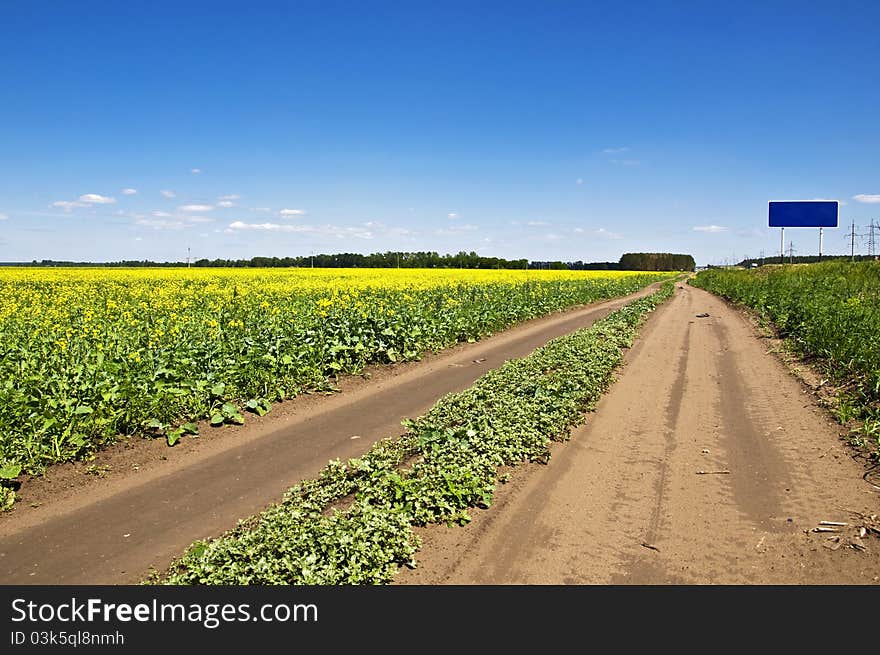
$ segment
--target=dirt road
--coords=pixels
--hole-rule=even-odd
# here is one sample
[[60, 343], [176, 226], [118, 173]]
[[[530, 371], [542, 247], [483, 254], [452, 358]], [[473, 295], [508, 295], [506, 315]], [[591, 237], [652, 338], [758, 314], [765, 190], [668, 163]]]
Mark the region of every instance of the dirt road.
[[[877, 584], [880, 579], [880, 539], [858, 539], [858, 523], [846, 508], [870, 515], [880, 513], [880, 493], [861, 478], [865, 468], [853, 460], [838, 431], [780, 361], [767, 351], [767, 341], [757, 337], [746, 319], [721, 300], [701, 290], [685, 287], [653, 316], [627, 358], [627, 365], [585, 426], [574, 431], [571, 442], [555, 445], [550, 465], [531, 465], [512, 470], [511, 483], [501, 486], [491, 509], [474, 511], [472, 523], [462, 528], [431, 527], [420, 531], [424, 544], [415, 570], [402, 570], [397, 581], [402, 584]], [[840, 533], [811, 531], [822, 521], [847, 522]], [[867, 552], [850, 546], [863, 543]]]
[[373, 379], [348, 378], [340, 385], [344, 393], [328, 396], [304, 396], [278, 406], [264, 419], [251, 418], [243, 428], [226, 427], [217, 432], [204, 425], [200, 439], [185, 439], [171, 452], [160, 442], [135, 441], [100, 456], [90, 469], [82, 465], [55, 468], [43, 479], [25, 485], [15, 511], [0, 518], [0, 584], [108, 584], [137, 582], [153, 567], [162, 570], [193, 541], [221, 533], [280, 498], [284, 490], [303, 479], [312, 477], [331, 459], [359, 456], [378, 438], [400, 434], [402, 418], [420, 416], [443, 395], [469, 387], [478, 376], [512, 358], [523, 357], [551, 339], [591, 324], [630, 300], [657, 287], [653, 285], [638, 294], [534, 320], [475, 344], [465, 344], [410, 365], [372, 368]]

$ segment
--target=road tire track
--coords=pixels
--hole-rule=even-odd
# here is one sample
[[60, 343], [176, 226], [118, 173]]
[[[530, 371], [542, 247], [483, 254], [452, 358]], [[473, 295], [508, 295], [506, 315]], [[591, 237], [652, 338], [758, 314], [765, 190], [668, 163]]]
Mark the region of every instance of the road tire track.
[[465, 527], [430, 526], [419, 531], [423, 541], [416, 569], [400, 571], [398, 584], [876, 584], [880, 581], [880, 540], [865, 540], [866, 553], [848, 547], [856, 529], [851, 525], [838, 535], [812, 532], [821, 520], [852, 522], [844, 507], [874, 515], [880, 511], [880, 496], [860, 478], [864, 468], [852, 459], [832, 420], [810, 402], [804, 388], [767, 349], [745, 318], [721, 299], [699, 289], [680, 285], [673, 299], [653, 313], [614, 384], [568, 443], [554, 444], [550, 463], [512, 468], [510, 483], [500, 486], [492, 507], [472, 513], [474, 520]]

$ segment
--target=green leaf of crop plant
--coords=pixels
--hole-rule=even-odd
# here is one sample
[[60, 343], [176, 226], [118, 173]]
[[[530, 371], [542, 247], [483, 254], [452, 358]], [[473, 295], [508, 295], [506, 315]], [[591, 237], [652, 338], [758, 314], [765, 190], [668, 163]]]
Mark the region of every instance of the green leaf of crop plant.
[[7, 480], [13, 479], [17, 477], [22, 471], [22, 467], [20, 464], [12, 463], [5, 463], [0, 469], [0, 479]]

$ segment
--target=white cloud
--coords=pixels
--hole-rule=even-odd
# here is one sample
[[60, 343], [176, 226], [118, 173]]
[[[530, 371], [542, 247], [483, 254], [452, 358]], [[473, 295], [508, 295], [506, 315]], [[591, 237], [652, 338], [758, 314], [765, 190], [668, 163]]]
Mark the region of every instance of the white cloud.
[[0, 220], [7, 220], [9, 216], [4, 213], [0, 213]]
[[176, 197], [176, 193], [174, 191], [170, 190], [164, 190], [160, 191], [160, 193], [163, 197], [168, 198], [174, 198]]
[[[286, 208], [279, 211], [279, 215], [286, 217], [301, 216], [306, 214], [306, 211], [301, 209], [288, 209]], [[259, 211], [263, 209], [258, 209]]]
[[374, 235], [371, 230], [358, 227], [344, 227], [328, 225], [318, 226], [299, 224], [255, 223], [246, 223], [242, 221], [234, 221], [224, 232], [231, 233], [238, 231], [254, 231], [315, 234], [321, 236], [334, 236], [338, 238], [352, 237], [357, 238], [372, 239]]
[[380, 221], [371, 220], [363, 223], [361, 225], [369, 230], [371, 234], [380, 233], [384, 236], [391, 237], [411, 237], [417, 233], [407, 228], [395, 227], [390, 227], [386, 224]]
[[864, 203], [880, 203], [880, 194], [859, 194], [854, 196], [853, 195], [853, 199], [859, 202]]
[[576, 226], [573, 230], [574, 233], [582, 233], [586, 231], [584, 229]]
[[630, 151], [630, 147], [618, 147], [616, 148], [606, 148], [601, 151], [605, 154], [619, 154]]
[[255, 208], [251, 208], [251, 211], [258, 212], [272, 212], [271, 208], [267, 207], [257, 207]]
[[546, 226], [550, 224], [546, 221], [527, 221], [526, 224], [528, 226], [538, 227], [539, 226]]
[[593, 232], [596, 236], [608, 239], [615, 240], [623, 239], [623, 235], [619, 233], [614, 232], [607, 230], [604, 228], [599, 228]]
[[189, 204], [178, 207], [179, 210], [185, 212], [205, 212], [210, 211], [214, 208], [210, 205], [198, 204]]
[[229, 229], [234, 230], [265, 231], [294, 232], [306, 232], [310, 231], [310, 226], [305, 225], [289, 224], [261, 223], [247, 223], [240, 221], [235, 221], [229, 225]]
[[142, 241], [142, 237], [137, 237], [133, 240], [138, 241]]
[[135, 221], [136, 224], [142, 226], [151, 227], [154, 229], [163, 229], [178, 230], [182, 229], [186, 226], [184, 222], [179, 220], [167, 220], [163, 218], [151, 219], [142, 218]]
[[69, 212], [75, 207], [83, 207], [88, 206], [87, 203], [76, 201], [65, 201], [56, 201], [51, 204], [51, 206], [62, 208], [65, 212]]
[[124, 195], [133, 195], [137, 194], [137, 190], [133, 188], [125, 188], [121, 190], [121, 194]]
[[449, 214], [448, 212], [447, 218], [451, 220], [454, 220], [460, 217], [459, 216], [458, 214], [454, 212], [450, 212]]
[[53, 202], [51, 206], [62, 208], [65, 212], [69, 212], [76, 207], [89, 207], [96, 204], [116, 204], [115, 198], [90, 193], [81, 195], [76, 201], [69, 201], [61, 200]]
[[234, 202], [241, 199], [241, 196], [238, 194], [226, 194], [218, 197], [218, 201], [217, 205], [223, 207], [230, 207], [234, 206]]
[[583, 180], [582, 178], [578, 178], [575, 182], [575, 184], [579, 186], [583, 185]]
[[155, 218], [145, 218], [139, 217], [133, 222], [137, 225], [148, 227], [159, 230], [179, 230], [192, 227], [196, 224], [200, 224], [213, 222], [214, 218], [203, 216], [190, 216], [176, 217], [164, 212], [151, 212]]
[[89, 205], [94, 204], [115, 204], [116, 202], [115, 198], [103, 196], [98, 194], [83, 194], [77, 199], [81, 202]]
[[202, 173], [202, 170], [198, 168], [194, 168], [190, 169], [190, 171], [191, 174], [197, 175]]
[[728, 232], [728, 227], [716, 225], [712, 225], [699, 226], [695, 226], [691, 229], [694, 231], [712, 233], [719, 233]]

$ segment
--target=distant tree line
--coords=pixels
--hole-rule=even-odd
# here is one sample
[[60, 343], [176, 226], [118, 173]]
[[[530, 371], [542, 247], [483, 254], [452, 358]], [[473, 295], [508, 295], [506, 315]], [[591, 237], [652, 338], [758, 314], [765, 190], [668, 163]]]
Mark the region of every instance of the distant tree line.
[[186, 264], [178, 261], [166, 262], [156, 262], [148, 260], [124, 260], [112, 262], [80, 262], [64, 260], [34, 260], [30, 262], [0, 262], [0, 266], [37, 267], [117, 267], [121, 268], [154, 267], [186, 267]]
[[[746, 258], [739, 262], [736, 266], [751, 268], [754, 263], [760, 266], [764, 265], [786, 263], [816, 263], [820, 261], [819, 255], [791, 256], [787, 255], [783, 257], [777, 255], [772, 257], [754, 258]], [[877, 257], [868, 255], [822, 255], [821, 261], [840, 260], [866, 261], [877, 259]], [[715, 266], [709, 266], [709, 268], [718, 268]]]
[[550, 261], [530, 261], [528, 267], [530, 269], [568, 270], [620, 270], [619, 262], [599, 262], [585, 263], [579, 260], [574, 262]]
[[202, 259], [195, 261], [194, 266], [203, 267], [304, 267], [341, 268], [481, 268], [524, 269], [528, 267], [528, 259], [509, 260], [495, 257], [483, 257], [474, 252], [461, 251], [456, 254], [446, 254], [442, 255], [432, 251], [406, 252], [389, 251], [367, 255], [356, 253], [318, 254], [306, 256], [288, 257], [255, 257], [249, 260]]
[[686, 254], [660, 253], [626, 253], [621, 256], [619, 264], [621, 270], [656, 271], [693, 271], [695, 267], [695, 261], [692, 255]]
[[[530, 261], [526, 259], [508, 259], [481, 256], [472, 251], [441, 255], [434, 251], [402, 252], [389, 251], [367, 255], [355, 253], [320, 254], [291, 257], [256, 257], [249, 259], [199, 259], [191, 263], [192, 267], [205, 268], [217, 267], [240, 268], [290, 268], [294, 267], [341, 268], [418, 268], [589, 270], [694, 270], [693, 256], [664, 253], [628, 253], [623, 255], [619, 262], [596, 262]], [[50, 260], [0, 263], [0, 265], [58, 267], [179, 267], [188, 265], [181, 262], [155, 262], [147, 260], [126, 260], [115, 262], [81, 262]]]

